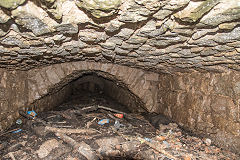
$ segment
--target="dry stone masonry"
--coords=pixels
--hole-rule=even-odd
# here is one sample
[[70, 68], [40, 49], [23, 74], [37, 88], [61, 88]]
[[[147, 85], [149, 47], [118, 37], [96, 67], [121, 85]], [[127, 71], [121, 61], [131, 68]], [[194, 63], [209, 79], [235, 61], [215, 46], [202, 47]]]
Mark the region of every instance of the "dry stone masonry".
[[[35, 103], [46, 108], [58, 105], [70, 92], [67, 84], [85, 72], [103, 73], [106, 77], [120, 82], [142, 101], [145, 110], [164, 114], [171, 118], [183, 127], [195, 133], [210, 137], [218, 145], [229, 148], [233, 151], [238, 152], [240, 147], [240, 25], [240, 0], [0, 0], [0, 68], [0, 126], [0, 130], [6, 129], [18, 116], [17, 111]], [[47, 99], [41, 101], [43, 97]]]

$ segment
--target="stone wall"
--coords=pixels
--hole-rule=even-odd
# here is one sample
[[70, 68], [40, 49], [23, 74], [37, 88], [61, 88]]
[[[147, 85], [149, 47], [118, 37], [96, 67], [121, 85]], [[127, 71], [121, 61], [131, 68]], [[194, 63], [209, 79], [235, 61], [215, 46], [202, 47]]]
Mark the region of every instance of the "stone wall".
[[[72, 80], [78, 78], [85, 70], [104, 72], [110, 74], [128, 87], [131, 92], [142, 100], [147, 110], [151, 112], [161, 112], [169, 116], [192, 131], [199, 133], [207, 133], [219, 142], [231, 145], [233, 149], [239, 146], [239, 142], [235, 140], [239, 135], [239, 102], [238, 83], [240, 52], [240, 0], [121, 0], [42, 0], [38, 1], [32, 0], [0, 0], [0, 67], [4, 69], [0, 70], [1, 80], [0, 96], [1, 116], [1, 128], [5, 128], [17, 115], [16, 109], [32, 103], [47, 95], [53, 95]], [[66, 94], [67, 90], [59, 93]]]
[[[70, 96], [71, 90], [69, 83], [79, 78], [85, 73], [95, 73], [106, 79], [113, 80], [116, 84], [122, 86], [142, 102], [144, 109], [150, 112], [162, 113], [169, 117], [186, 129], [196, 134], [210, 137], [214, 143], [237, 152], [240, 145], [240, 109], [239, 105], [240, 99], [240, 94], [239, 83], [240, 76], [239, 72], [229, 70], [228, 72], [220, 73], [204, 72], [206, 73], [194, 72], [186, 73], [176, 72], [173, 74], [158, 74], [151, 72], [114, 64], [81, 61], [67, 63], [57, 64], [28, 71], [1, 71], [2, 78], [1, 81], [1, 129], [5, 128], [11, 124], [18, 115], [17, 111], [20, 109], [34, 108], [38, 111], [51, 108], [60, 104]], [[111, 84], [103, 82], [103, 86], [107, 88], [113, 88], [111, 92], [106, 92], [112, 97], [128, 103], [124, 94], [126, 91], [119, 90]], [[130, 110], [138, 112], [143, 110], [139, 104], [139, 108], [129, 102], [130, 106], [134, 106]]]
[[[0, 105], [1, 109], [0, 122], [0, 131], [9, 127], [19, 115], [18, 111], [22, 109], [24, 110], [33, 109], [40, 111], [50, 109], [59, 105], [65, 101], [71, 94], [71, 88], [68, 84], [78, 78], [84, 73], [91, 72], [98, 73], [103, 77], [114, 81], [123, 87], [119, 88], [114, 87], [112, 92], [119, 90], [116, 94], [111, 95], [112, 98], [117, 98], [121, 101], [127, 100], [127, 103], [122, 103], [134, 107], [134, 109], [129, 110], [141, 111], [146, 110], [150, 112], [157, 110], [158, 105], [156, 100], [157, 98], [157, 90], [158, 74], [151, 72], [119, 65], [98, 63], [94, 62], [72, 62], [68, 63], [58, 64], [46, 67], [35, 69], [28, 71], [12, 71], [2, 70], [0, 71], [1, 77], [1, 86]], [[130, 99], [121, 97], [121, 93], [127, 93], [126, 97], [132, 96]], [[141, 100], [135, 100], [133, 105], [130, 100], [134, 100], [135, 97]], [[109, 87], [110, 83], [105, 83], [107, 89]], [[124, 92], [123, 86], [128, 91]], [[107, 92], [109, 95], [113, 93]], [[138, 102], [139, 106], [135, 106]]]
[[212, 71], [223, 72], [228, 69], [239, 70], [239, 51], [240, 29], [239, 25], [240, 11], [240, 4], [239, 0], [142, 0], [100, 0], [93, 1], [81, 0], [42, 0], [38, 1], [30, 0], [11, 0], [13, 1], [1, 0], [0, 5], [0, 66], [5, 68], [26, 70], [32, 68], [53, 64], [72, 61], [83, 61], [88, 59], [96, 61], [128, 65], [159, 72], [174, 72], [176, 71], [187, 72], [195, 70], [200, 71]]
[[[140, 98], [146, 110], [150, 112], [154, 112], [158, 108], [157, 99], [157, 90], [158, 74], [151, 72], [119, 65], [104, 63], [89, 62], [85, 61], [85, 62], [79, 61], [81, 62], [74, 62], [58, 64], [28, 71], [28, 79], [29, 93], [28, 102], [32, 103], [36, 100], [52, 92], [55, 92], [56, 88], [60, 88], [66, 85], [72, 81], [80, 77], [84, 73], [89, 72], [93, 72], [98, 73], [102, 76], [108, 79], [113, 80], [129, 89], [130, 92]], [[142, 110], [140, 107], [135, 110]]]
[[26, 81], [27, 77], [26, 73], [22, 71], [8, 71], [1, 69], [0, 70], [0, 131], [10, 126], [19, 115], [18, 110], [25, 108], [27, 104], [28, 100], [28, 89]]
[[200, 135], [209, 136], [214, 142], [214, 143], [238, 152], [240, 147], [240, 105], [240, 76], [239, 72], [232, 72], [231, 71], [224, 73], [201, 73], [197, 72], [193, 73], [177, 73], [174, 75], [165, 74], [160, 76], [159, 93], [158, 97], [159, 103], [159, 111], [170, 117], [186, 129]]

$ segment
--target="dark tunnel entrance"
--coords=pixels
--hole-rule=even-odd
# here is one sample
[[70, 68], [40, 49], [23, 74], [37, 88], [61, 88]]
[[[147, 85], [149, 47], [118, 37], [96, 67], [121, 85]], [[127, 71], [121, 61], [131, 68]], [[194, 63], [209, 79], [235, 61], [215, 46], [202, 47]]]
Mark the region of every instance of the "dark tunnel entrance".
[[73, 107], [74, 106], [81, 107], [93, 105], [101, 105], [115, 109], [124, 112], [128, 113], [132, 112], [134, 113], [141, 112], [145, 112], [143, 102], [127, 88], [127, 86], [121, 82], [117, 80], [112, 76], [103, 72], [83, 72], [79, 77], [75, 79], [68, 83], [65, 87], [66, 88], [70, 89], [70, 95], [65, 99], [63, 104], [55, 108], [54, 110], [61, 110]]

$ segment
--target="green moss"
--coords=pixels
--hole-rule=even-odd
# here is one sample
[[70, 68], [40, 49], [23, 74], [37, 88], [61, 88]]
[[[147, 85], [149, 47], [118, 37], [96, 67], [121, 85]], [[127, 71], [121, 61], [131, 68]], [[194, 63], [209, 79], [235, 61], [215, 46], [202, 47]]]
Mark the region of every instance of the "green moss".
[[189, 16], [185, 18], [185, 21], [191, 22], [195, 22], [199, 20], [201, 18], [215, 6], [221, 1], [219, 0], [209, 0], [205, 1], [193, 11], [191, 12]]
[[17, 7], [25, 2], [25, 0], [0, 0], [0, 6], [8, 9], [13, 9], [17, 8]]
[[118, 9], [121, 3], [121, 0], [79, 0], [75, 3], [79, 6], [77, 7], [83, 8], [90, 12], [94, 17], [98, 18], [110, 16], [114, 14]]

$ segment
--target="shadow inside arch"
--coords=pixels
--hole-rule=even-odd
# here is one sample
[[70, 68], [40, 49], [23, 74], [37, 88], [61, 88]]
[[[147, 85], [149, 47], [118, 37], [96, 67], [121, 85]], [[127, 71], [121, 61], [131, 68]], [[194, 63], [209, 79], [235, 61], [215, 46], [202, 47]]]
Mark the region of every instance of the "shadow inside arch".
[[[51, 97], [52, 105], [51, 104], [46, 108], [55, 108], [60, 103], [55, 103], [53, 99], [61, 93], [65, 93], [64, 90], [68, 90], [68, 95], [64, 95], [65, 99], [61, 99], [62, 103], [74, 102], [76, 105], [78, 100], [82, 99], [83, 97], [89, 101], [93, 101], [95, 103], [100, 103], [97, 105], [106, 104], [110, 101], [114, 101], [120, 105], [114, 105], [115, 107], [118, 106], [116, 109], [127, 112], [138, 113], [147, 112], [146, 108], [142, 100], [138, 96], [131, 92], [127, 85], [125, 83], [118, 79], [113, 75], [109, 73], [97, 70], [84, 70], [78, 71], [74, 70], [71, 74], [63, 78], [62, 78], [60, 82], [50, 87], [47, 94], [34, 102], [33, 105], [43, 107], [42, 102], [48, 100], [43, 99], [50, 99], [47, 97]], [[98, 100], [103, 98], [104, 103]]]

